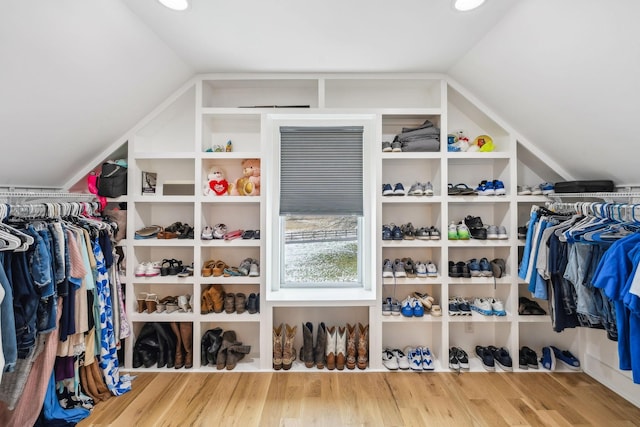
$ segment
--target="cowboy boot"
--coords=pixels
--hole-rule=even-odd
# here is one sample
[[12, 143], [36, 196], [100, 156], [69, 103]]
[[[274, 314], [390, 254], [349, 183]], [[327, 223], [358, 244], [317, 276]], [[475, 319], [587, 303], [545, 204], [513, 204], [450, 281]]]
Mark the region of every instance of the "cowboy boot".
[[326, 349], [325, 353], [326, 357], [326, 365], [329, 370], [334, 370], [336, 366], [335, 356], [336, 348], [336, 332], [334, 326], [326, 328]]
[[343, 370], [345, 366], [346, 358], [346, 328], [343, 326], [338, 328], [336, 340], [336, 353], [335, 351], [336, 358], [336, 368], [339, 370]]
[[347, 368], [351, 370], [355, 369], [356, 365], [356, 358], [357, 354], [356, 343], [356, 325], [351, 325], [347, 323], [347, 345], [346, 364]]
[[314, 349], [314, 360], [316, 365], [318, 369], [323, 369], [325, 365], [325, 360], [326, 338], [326, 328], [324, 322], [321, 322], [318, 327], [316, 339], [316, 345]]
[[286, 333], [284, 339], [283, 351], [282, 358], [282, 368], [285, 370], [289, 370], [291, 367], [293, 362], [296, 358], [296, 351], [293, 345], [295, 337], [297, 330], [297, 326], [290, 327], [287, 323], [285, 326]]
[[[180, 322], [179, 327], [178, 342], [181, 338], [185, 353], [184, 362], [184, 367], [188, 369], [192, 368], [193, 364], [192, 337], [193, 330], [193, 326], [191, 322]], [[177, 352], [176, 350], [176, 362], [177, 360]], [[177, 361], [176, 364], [177, 367]]]
[[304, 362], [307, 368], [312, 368], [314, 365], [313, 335], [312, 331], [313, 327], [312, 322], [307, 322], [306, 324], [302, 323], [303, 339], [303, 347], [301, 350], [301, 358]]
[[358, 322], [359, 329], [358, 344], [358, 352], [357, 365], [359, 369], [366, 369], [368, 362], [368, 337], [369, 325], [364, 326]]
[[276, 328], [275, 326], [273, 329], [273, 370], [279, 370], [282, 368], [283, 360], [283, 324], [281, 324]]
[[171, 322], [170, 325], [172, 330], [176, 337], [175, 365], [175, 369], [181, 369], [184, 365], [184, 359], [182, 351], [182, 342], [180, 332], [180, 327], [178, 322]]

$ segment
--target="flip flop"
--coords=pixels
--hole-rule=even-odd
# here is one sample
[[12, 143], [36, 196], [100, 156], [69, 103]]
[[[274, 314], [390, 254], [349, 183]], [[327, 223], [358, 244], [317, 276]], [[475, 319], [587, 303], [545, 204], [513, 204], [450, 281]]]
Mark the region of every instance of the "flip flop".
[[469, 187], [465, 184], [464, 183], [460, 183], [455, 186], [455, 187], [458, 191], [457, 195], [473, 195], [478, 193], [473, 189]]

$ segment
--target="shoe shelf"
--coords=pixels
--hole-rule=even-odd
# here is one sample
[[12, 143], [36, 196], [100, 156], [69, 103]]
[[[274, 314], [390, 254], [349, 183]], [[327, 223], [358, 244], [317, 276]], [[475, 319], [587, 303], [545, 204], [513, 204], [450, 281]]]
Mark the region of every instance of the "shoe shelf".
[[134, 239], [133, 244], [134, 247], [193, 247], [194, 243], [193, 239], [162, 239], [151, 238], [147, 239]]
[[242, 276], [230, 277], [224, 277], [222, 276], [213, 278], [209, 277], [204, 277], [200, 276], [200, 281], [204, 284], [210, 284], [233, 285], [248, 285], [259, 284], [261, 280], [259, 276], [255, 277]]
[[551, 319], [549, 315], [518, 315], [516, 320], [520, 323], [540, 323], [549, 324], [551, 323]]
[[414, 160], [429, 159], [438, 160], [442, 157], [440, 152], [392, 152], [390, 153], [381, 153], [381, 158], [383, 161], [394, 160]]
[[199, 244], [202, 247], [259, 247], [261, 243], [259, 239], [245, 239], [237, 238], [239, 239], [227, 240], [222, 239], [206, 240], [201, 240]]
[[134, 313], [130, 314], [130, 320], [133, 322], [193, 322], [197, 319], [193, 312], [186, 313], [182, 312], [174, 311], [176, 312], [168, 313], [165, 312], [161, 313]]
[[382, 200], [382, 204], [418, 204], [437, 203], [441, 203], [443, 200], [441, 196], [437, 196], [385, 196]]
[[502, 152], [494, 151], [492, 152], [447, 152], [446, 156], [449, 159], [463, 159], [461, 160], [468, 159], [509, 159], [513, 156], [508, 152]]
[[158, 284], [162, 285], [171, 284], [189, 284], [189, 285], [194, 283], [194, 276], [180, 277], [176, 275], [168, 275], [168, 276], [140, 277], [135, 277], [135, 276], [131, 279], [133, 284]]
[[260, 322], [263, 320], [260, 313], [251, 314], [246, 311], [243, 313], [239, 314], [235, 312], [231, 313], [211, 313], [203, 314], [199, 316], [201, 321], [220, 323], [233, 322]]
[[410, 317], [389, 315], [389, 316], [386, 315], [382, 316], [382, 323], [401, 323], [424, 322], [442, 322], [443, 318], [442, 316], [434, 316], [430, 314], [425, 314], [421, 317], [416, 317], [414, 316]]
[[442, 243], [438, 240], [424, 240], [417, 239], [413, 240], [382, 240], [381, 247], [394, 248], [409, 248], [432, 247], [441, 247]]
[[383, 285], [388, 286], [392, 286], [397, 285], [399, 286], [422, 285], [441, 284], [443, 280], [441, 276], [439, 275], [435, 277], [419, 278], [383, 278]]
[[258, 204], [263, 202], [262, 196], [223, 196], [219, 197], [207, 196], [201, 196], [201, 203], [206, 204], [213, 204], [211, 203], [220, 204], [251, 204], [253, 203]]
[[467, 196], [449, 196], [446, 201], [453, 204], [464, 203], [476, 204], [474, 203], [483, 204], [491, 204], [502, 203], [507, 204], [511, 201], [508, 197], [504, 196], [488, 196], [472, 195]]
[[495, 284], [500, 285], [511, 285], [514, 279], [509, 275], [498, 278], [490, 277], [473, 277], [469, 278], [459, 277], [449, 277], [447, 281], [451, 284], [468, 285], [478, 284], [479, 285], [491, 285]]
[[447, 246], [452, 248], [465, 247], [510, 247], [513, 243], [508, 239], [488, 239], [486, 240], [474, 239], [473, 238], [468, 240], [447, 240]]
[[448, 321], [451, 323], [462, 323], [466, 322], [483, 323], [512, 323], [514, 319], [510, 312], [507, 309], [507, 315], [505, 316], [485, 315], [472, 311], [471, 315], [462, 316], [458, 315], [453, 316], [449, 315]]

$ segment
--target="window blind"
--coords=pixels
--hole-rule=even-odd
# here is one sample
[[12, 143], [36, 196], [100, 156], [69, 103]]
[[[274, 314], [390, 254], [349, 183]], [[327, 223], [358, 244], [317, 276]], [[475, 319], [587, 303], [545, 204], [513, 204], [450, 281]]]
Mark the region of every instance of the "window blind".
[[363, 215], [363, 126], [327, 127], [302, 127], [282, 126], [280, 130], [281, 138], [280, 196], [280, 215]]

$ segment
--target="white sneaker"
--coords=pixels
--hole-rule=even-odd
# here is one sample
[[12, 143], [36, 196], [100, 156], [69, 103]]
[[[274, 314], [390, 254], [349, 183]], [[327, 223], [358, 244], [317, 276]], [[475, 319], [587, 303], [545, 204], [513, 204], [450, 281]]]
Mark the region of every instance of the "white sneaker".
[[483, 315], [487, 316], [491, 316], [493, 313], [493, 309], [491, 303], [488, 299], [484, 298], [476, 297], [471, 307], [474, 310]]
[[493, 314], [493, 315], [500, 316], [506, 316], [506, 310], [505, 312], [503, 301], [492, 298], [487, 298], [490, 303], [492, 308]]
[[427, 371], [431, 371], [435, 370], [435, 368], [433, 360], [432, 355], [428, 347], [420, 347], [419, 349], [421, 353], [422, 359], [422, 370]]
[[414, 348], [407, 346], [404, 350], [406, 354], [408, 354], [409, 365], [411, 370], [416, 371], [422, 371], [422, 358], [421, 354], [420, 347]]
[[398, 370], [399, 367], [398, 362], [396, 357], [392, 351], [388, 349], [384, 349], [382, 353], [382, 362], [385, 367], [390, 370]]
[[147, 270], [147, 268], [150, 263], [148, 262], [143, 262], [139, 264], [138, 265], [135, 270], [135, 277], [144, 277]]
[[258, 262], [256, 260], [252, 260], [251, 265], [250, 263], [249, 277], [259, 277], [260, 274]]
[[426, 264], [422, 262], [418, 262], [416, 265], [416, 271], [417, 277], [424, 278], [426, 278], [428, 275], [427, 265]]
[[408, 357], [402, 350], [398, 349], [393, 349], [395, 350], [392, 350], [397, 360], [399, 369], [402, 370], [409, 370], [410, 368], [410, 363]]
[[149, 262], [146, 267], [144, 276], [147, 277], [154, 277], [160, 275], [161, 268], [161, 264], [160, 260], [155, 262]]
[[438, 273], [437, 268], [435, 264], [431, 262], [428, 262], [426, 266], [427, 272], [427, 276], [430, 277], [437, 277]]

